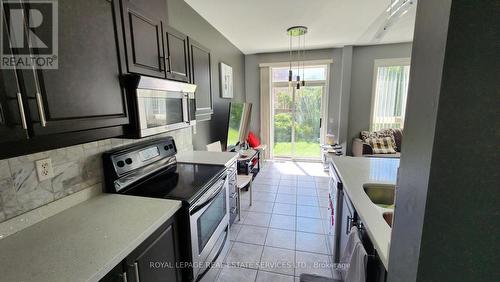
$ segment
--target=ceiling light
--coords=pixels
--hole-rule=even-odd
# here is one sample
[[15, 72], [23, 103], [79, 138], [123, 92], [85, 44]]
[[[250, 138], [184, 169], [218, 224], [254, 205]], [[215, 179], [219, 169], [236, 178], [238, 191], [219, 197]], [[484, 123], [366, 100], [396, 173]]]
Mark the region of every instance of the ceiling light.
[[406, 14], [411, 7], [416, 4], [417, 0], [391, 0], [391, 1], [386, 10], [388, 14], [387, 18], [375, 34], [374, 39], [380, 39], [384, 36], [387, 31], [397, 20], [399, 18]]
[[[296, 63], [297, 61], [296, 89], [300, 89], [301, 86], [305, 86], [304, 71], [305, 44], [305, 36], [308, 32], [308, 28], [304, 26], [294, 26], [287, 29], [287, 33], [289, 37], [289, 74], [288, 78], [290, 87], [292, 85], [293, 77], [292, 65], [293, 63], [293, 55], [294, 51], [293, 46], [293, 38], [297, 38], [297, 42], [298, 42], [296, 50], [297, 58]], [[300, 75], [301, 71], [302, 67], [302, 81]]]

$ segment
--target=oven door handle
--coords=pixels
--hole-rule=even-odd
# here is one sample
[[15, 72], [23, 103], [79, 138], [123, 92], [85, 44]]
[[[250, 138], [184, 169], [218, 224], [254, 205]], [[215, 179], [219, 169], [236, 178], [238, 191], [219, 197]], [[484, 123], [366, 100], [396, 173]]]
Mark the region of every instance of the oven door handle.
[[192, 215], [196, 213], [198, 211], [202, 209], [207, 205], [211, 203], [212, 200], [216, 197], [217, 197], [221, 190], [223, 190], [225, 182], [225, 180], [221, 180], [217, 186], [219, 188], [216, 188], [214, 192], [212, 192], [205, 200], [204, 198], [201, 204], [196, 204], [190, 212], [190, 215]]

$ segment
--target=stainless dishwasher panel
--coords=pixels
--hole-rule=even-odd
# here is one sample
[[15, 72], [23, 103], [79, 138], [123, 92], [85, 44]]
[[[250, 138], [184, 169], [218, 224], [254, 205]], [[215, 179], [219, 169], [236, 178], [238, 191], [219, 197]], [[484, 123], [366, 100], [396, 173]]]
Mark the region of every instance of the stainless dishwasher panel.
[[330, 179], [329, 184], [330, 206], [330, 223], [328, 233], [333, 235], [331, 246], [329, 246], [331, 252], [332, 252], [334, 263], [338, 263], [340, 258], [340, 252], [341, 252], [339, 244], [340, 244], [342, 212], [343, 199], [342, 196], [342, 184], [339, 178], [333, 165], [330, 162], [329, 167], [329, 173]]

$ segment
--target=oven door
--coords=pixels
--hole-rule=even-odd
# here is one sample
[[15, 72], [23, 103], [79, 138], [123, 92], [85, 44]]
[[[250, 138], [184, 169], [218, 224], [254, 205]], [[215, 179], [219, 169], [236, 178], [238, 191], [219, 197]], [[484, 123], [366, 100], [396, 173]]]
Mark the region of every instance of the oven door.
[[222, 235], [227, 231], [229, 220], [228, 203], [229, 205], [227, 182], [224, 176], [209, 189], [201, 199], [196, 202], [190, 210], [190, 222], [191, 240], [194, 278], [206, 271], [210, 266], [208, 259], [214, 257], [216, 259], [218, 254], [223, 247], [227, 237]]
[[189, 117], [188, 100], [187, 95], [181, 92], [177, 92], [145, 89], [137, 89], [138, 124], [140, 137], [148, 136], [172, 130], [183, 128], [189, 126]]

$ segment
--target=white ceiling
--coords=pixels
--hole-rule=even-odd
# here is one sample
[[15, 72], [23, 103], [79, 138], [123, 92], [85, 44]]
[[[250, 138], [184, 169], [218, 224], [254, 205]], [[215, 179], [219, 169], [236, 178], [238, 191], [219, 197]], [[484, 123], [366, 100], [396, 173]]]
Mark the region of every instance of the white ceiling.
[[386, 9], [391, 0], [244, 0], [184, 0], [245, 54], [282, 51], [288, 50], [289, 40], [285, 30], [289, 27], [296, 25], [305, 25], [310, 29], [306, 39], [306, 49], [313, 49], [333, 47], [339, 47], [347, 45], [365, 45], [404, 42], [412, 42], [416, 8], [415, 5], [393, 25], [381, 39], [374, 40], [375, 33], [384, 22], [387, 17]]

